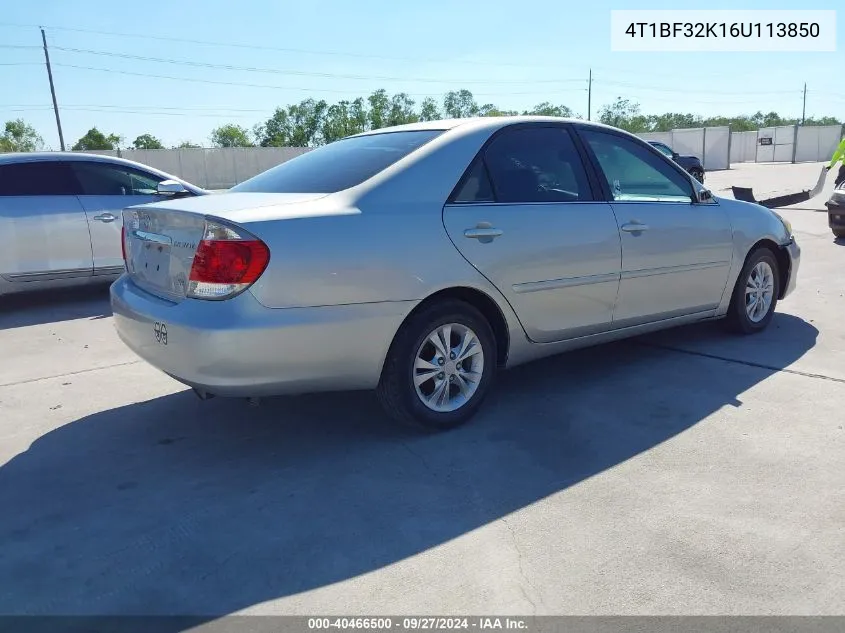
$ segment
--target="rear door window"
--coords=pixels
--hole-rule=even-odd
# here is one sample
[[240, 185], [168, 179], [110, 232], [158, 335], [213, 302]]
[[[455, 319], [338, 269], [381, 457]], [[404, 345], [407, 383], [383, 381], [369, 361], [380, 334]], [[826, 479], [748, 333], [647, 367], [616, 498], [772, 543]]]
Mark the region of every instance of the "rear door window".
[[55, 161], [26, 161], [12, 164], [0, 164], [0, 196], [52, 196], [75, 195], [79, 194], [79, 188], [67, 163]]
[[579, 154], [568, 131], [561, 127], [542, 127], [538, 126], [505, 130], [492, 141], [486, 150], [484, 158], [491, 178], [496, 200], [503, 203], [543, 203], [589, 201], [592, 197], [589, 181]]

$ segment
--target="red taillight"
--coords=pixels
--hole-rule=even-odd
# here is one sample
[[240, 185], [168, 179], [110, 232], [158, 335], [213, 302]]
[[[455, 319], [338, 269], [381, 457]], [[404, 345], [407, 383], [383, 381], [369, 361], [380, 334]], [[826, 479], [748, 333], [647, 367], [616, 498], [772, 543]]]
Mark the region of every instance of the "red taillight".
[[204, 238], [200, 241], [195, 253], [189, 277], [188, 296], [201, 299], [227, 299], [241, 292], [258, 280], [269, 263], [270, 253], [265, 243], [241, 230], [208, 222], [206, 228]]
[[253, 284], [263, 272], [269, 260], [269, 251], [264, 243], [258, 240], [222, 241], [202, 240], [197, 248], [190, 274], [190, 281], [214, 284]]

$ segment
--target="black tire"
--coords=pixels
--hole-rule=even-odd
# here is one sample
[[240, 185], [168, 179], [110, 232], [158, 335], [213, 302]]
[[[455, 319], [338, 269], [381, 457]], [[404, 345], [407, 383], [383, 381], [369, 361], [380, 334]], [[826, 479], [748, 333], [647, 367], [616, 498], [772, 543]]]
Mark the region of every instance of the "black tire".
[[[497, 361], [497, 343], [491, 327], [483, 315], [471, 305], [459, 300], [448, 299], [425, 307], [407, 321], [398, 332], [388, 353], [377, 390], [378, 397], [387, 414], [398, 422], [432, 431], [449, 430], [467, 422], [479, 409], [495, 376]], [[425, 405], [418, 394], [414, 381], [417, 353], [430, 334], [439, 327], [448, 324], [456, 324], [469, 328], [479, 341], [483, 355], [483, 366], [476, 390], [463, 405], [453, 411], [443, 412], [434, 411]], [[451, 385], [445, 389], [453, 390]]]
[[832, 229], [832, 231], [835, 237], [839, 239], [845, 239], [845, 229]]
[[[731, 331], [741, 334], [752, 334], [760, 332], [766, 328], [774, 315], [780, 291], [780, 273], [777, 258], [771, 250], [765, 247], [759, 247], [750, 253], [736, 281], [728, 311], [725, 320], [725, 324]], [[746, 307], [746, 287], [752, 272], [761, 262], [767, 264], [772, 270], [772, 299], [767, 311], [761, 319], [755, 321], [748, 315]]]
[[697, 181], [703, 184], [704, 182], [704, 172], [700, 170], [692, 170], [690, 173]]

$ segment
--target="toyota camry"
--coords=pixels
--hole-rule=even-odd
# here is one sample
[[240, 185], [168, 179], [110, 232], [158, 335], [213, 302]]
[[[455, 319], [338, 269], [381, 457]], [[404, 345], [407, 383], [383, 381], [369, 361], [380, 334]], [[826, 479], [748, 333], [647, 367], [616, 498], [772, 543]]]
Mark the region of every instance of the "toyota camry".
[[536, 117], [506, 117], [424, 122], [371, 131], [330, 143], [266, 171], [220, 195], [186, 198], [125, 209], [122, 239], [126, 272], [111, 286], [115, 325], [122, 340], [145, 360], [195, 390], [198, 395], [256, 398], [278, 394], [374, 388], [387, 412], [397, 420], [436, 430], [458, 426], [478, 411], [499, 370], [567, 350], [693, 322], [720, 319], [737, 333], [753, 334], [767, 327], [778, 303], [795, 288], [800, 252], [787, 221], [760, 205], [716, 197], [669, 158], [644, 141], [618, 129], [576, 120]]

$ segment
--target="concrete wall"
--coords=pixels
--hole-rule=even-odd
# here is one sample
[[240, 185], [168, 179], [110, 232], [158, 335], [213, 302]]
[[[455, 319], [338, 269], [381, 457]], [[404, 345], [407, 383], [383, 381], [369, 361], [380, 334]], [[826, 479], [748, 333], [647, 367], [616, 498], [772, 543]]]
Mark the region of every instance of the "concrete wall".
[[196, 148], [149, 150], [108, 150], [92, 152], [99, 154], [121, 157], [147, 165], [179, 177], [195, 185], [209, 189], [226, 189], [270, 168], [308, 151], [310, 148], [278, 147], [270, 148], [224, 148], [202, 149]]
[[719, 170], [728, 169], [730, 165], [730, 129], [726, 127], [717, 127], [682, 129], [677, 129], [666, 132], [645, 133], [637, 135], [644, 139], [663, 142], [671, 147], [678, 153], [697, 156], [702, 162], [706, 170]]
[[766, 127], [756, 131], [742, 132], [731, 132], [728, 127], [715, 127], [673, 130], [666, 132], [645, 133], [637, 135], [644, 139], [663, 142], [681, 154], [690, 154], [700, 157], [707, 171], [729, 169], [731, 163], [752, 162], [813, 162], [828, 161], [841, 139], [843, 132], [843, 126], [791, 126]]

